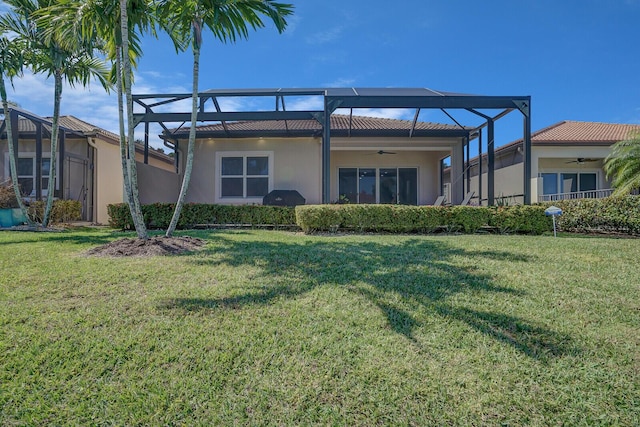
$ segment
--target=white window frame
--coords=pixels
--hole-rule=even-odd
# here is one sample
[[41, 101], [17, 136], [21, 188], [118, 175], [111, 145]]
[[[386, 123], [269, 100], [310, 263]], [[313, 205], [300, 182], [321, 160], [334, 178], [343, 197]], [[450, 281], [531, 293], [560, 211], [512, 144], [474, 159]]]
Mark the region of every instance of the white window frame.
[[[264, 197], [246, 197], [246, 185], [247, 178], [256, 177], [258, 176], [246, 175], [246, 157], [268, 157], [268, 175], [261, 175], [260, 177], [268, 177], [268, 192], [273, 191], [274, 181], [274, 155], [273, 151], [217, 151], [215, 155], [215, 169], [216, 167], [215, 178], [216, 183], [215, 190], [215, 203], [236, 204], [261, 204]], [[243, 157], [243, 193], [245, 196], [239, 197], [222, 197], [222, 159], [228, 157]]]
[[[23, 159], [27, 158], [32, 159], [32, 175], [31, 175], [33, 182], [33, 193], [25, 197], [35, 197], [36, 181], [36, 152], [17, 152], [17, 159]], [[4, 169], [5, 173], [4, 179], [9, 181], [11, 177], [10, 166], [10, 159], [9, 152], [4, 152]], [[56, 171], [55, 190], [59, 190], [60, 181], [59, 176], [59, 156], [56, 152]], [[42, 158], [43, 160], [51, 158], [49, 153], [43, 153]], [[47, 190], [46, 188], [42, 188], [42, 196], [45, 197]]]
[[582, 192], [579, 189], [579, 174], [595, 174], [596, 178], [596, 190], [585, 190], [588, 191], [595, 191], [601, 189], [600, 180], [600, 175], [601, 171], [598, 169], [561, 169], [544, 170], [540, 169], [538, 174], [539, 178], [543, 178], [543, 174], [555, 174], [557, 181], [556, 192], [551, 194], [565, 194], [565, 191], [557, 191], [561, 190], [562, 182], [561, 178], [562, 174], [578, 174], [578, 188], [577, 193]]
[[[337, 169], [337, 174], [336, 178], [338, 198], [340, 197], [340, 169], [354, 169], [358, 170], [357, 174], [359, 177], [359, 169], [375, 169], [376, 200], [375, 204], [380, 204], [380, 169], [416, 169], [416, 206], [420, 205], [420, 168], [417, 166], [384, 166], [380, 167], [374, 166], [339, 166]], [[357, 194], [359, 199], [359, 180], [357, 183]], [[360, 204], [359, 200], [351, 203]]]

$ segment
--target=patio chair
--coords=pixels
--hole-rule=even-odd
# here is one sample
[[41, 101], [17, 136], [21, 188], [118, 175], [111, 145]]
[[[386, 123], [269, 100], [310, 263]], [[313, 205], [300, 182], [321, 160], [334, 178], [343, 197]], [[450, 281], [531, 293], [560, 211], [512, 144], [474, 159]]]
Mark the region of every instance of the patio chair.
[[460, 204], [460, 206], [467, 206], [474, 195], [476, 193], [473, 191], [469, 191], [465, 196], [463, 200]]

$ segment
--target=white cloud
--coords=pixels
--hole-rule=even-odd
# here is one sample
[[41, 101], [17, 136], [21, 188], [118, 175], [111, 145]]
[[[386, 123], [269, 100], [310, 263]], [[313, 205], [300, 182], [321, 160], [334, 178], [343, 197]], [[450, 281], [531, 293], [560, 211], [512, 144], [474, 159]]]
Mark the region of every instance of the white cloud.
[[[353, 110], [353, 115], [369, 117], [383, 118], [407, 120], [413, 119], [414, 113], [415, 115], [415, 110], [407, 109], [383, 108], [357, 108]], [[337, 109], [336, 112], [338, 114], [350, 114], [350, 109]]]
[[353, 86], [356, 81], [355, 79], [347, 78], [337, 78], [337, 79], [329, 83], [324, 84], [325, 87], [333, 88], [338, 87], [353, 87]]
[[323, 110], [324, 106], [323, 97], [319, 96], [306, 96], [308, 97], [291, 98], [293, 99], [285, 98], [286, 103], [285, 105], [287, 110], [292, 111], [302, 111], [319, 110]]
[[344, 27], [340, 26], [335, 26], [337, 27], [327, 28], [326, 30], [312, 34], [305, 39], [308, 44], [319, 45], [329, 43], [339, 39], [343, 32]]
[[[89, 87], [85, 88], [80, 85], [73, 87], [64, 82], [61, 101], [61, 115], [72, 115], [89, 123], [117, 134], [119, 128], [117, 98], [115, 90], [108, 94], [98, 82], [93, 82]], [[43, 75], [35, 75], [27, 70], [23, 77], [14, 80], [14, 88], [8, 87], [8, 96], [10, 100], [17, 103], [22, 108], [38, 115], [50, 117], [53, 113], [54, 82]], [[144, 72], [135, 76], [134, 81], [134, 93], [190, 93], [191, 89], [176, 85], [168, 86], [164, 82], [177, 80], [176, 76], [153, 72]], [[172, 112], [183, 111], [190, 112], [191, 106], [189, 99], [170, 105], [166, 111]], [[159, 125], [152, 125], [150, 132], [151, 141], [153, 146], [161, 146], [162, 143], [157, 136], [162, 130]], [[136, 138], [143, 139], [144, 135], [144, 126], [138, 126], [135, 133]], [[138, 107], [134, 111], [141, 111]]]

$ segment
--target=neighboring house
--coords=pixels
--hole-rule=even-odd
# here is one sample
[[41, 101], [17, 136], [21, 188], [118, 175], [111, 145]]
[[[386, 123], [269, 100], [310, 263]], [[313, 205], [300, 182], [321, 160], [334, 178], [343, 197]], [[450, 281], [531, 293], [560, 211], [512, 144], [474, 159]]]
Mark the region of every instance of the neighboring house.
[[[123, 183], [118, 135], [97, 127], [72, 116], [61, 116], [60, 121], [60, 139], [57, 160], [55, 194], [56, 198], [77, 200], [82, 202], [82, 220], [106, 224], [108, 221], [107, 204], [123, 202]], [[40, 117], [23, 110], [12, 108], [10, 114], [12, 118], [14, 139], [17, 146], [17, 157], [18, 180], [22, 192], [26, 200], [38, 200], [46, 197], [50, 160], [51, 156], [50, 149], [51, 118]], [[142, 146], [136, 147], [140, 182], [148, 190], [140, 195], [142, 199], [160, 200], [160, 196], [153, 194], [156, 190], [153, 186], [144, 184], [148, 181], [162, 183], [176, 176], [173, 158], [154, 150], [149, 150], [145, 163], [145, 154]], [[5, 182], [10, 181], [9, 157], [5, 124], [0, 122], [0, 181]]]
[[[603, 170], [603, 162], [609, 153], [611, 145], [627, 138], [634, 132], [640, 131], [640, 125], [571, 121], [563, 121], [532, 133], [531, 181], [532, 201], [549, 201], [574, 198], [597, 198], [609, 196], [612, 191], [610, 184]], [[497, 199], [503, 198], [510, 203], [522, 203], [522, 185], [524, 174], [522, 140], [517, 140], [495, 150], [495, 195]], [[487, 188], [487, 156], [482, 155], [482, 174], [480, 181], [478, 176], [478, 157], [472, 158], [467, 165], [468, 174], [466, 188], [475, 192], [474, 201], [478, 204], [478, 194], [482, 199], [482, 203], [486, 204]], [[451, 182], [447, 171], [445, 171], [444, 183]], [[482, 184], [482, 190], [478, 188], [479, 180]]]
[[[264, 196], [273, 190], [296, 190], [305, 198], [308, 205], [322, 203], [322, 126], [317, 120], [301, 120], [289, 121], [276, 120], [272, 121], [244, 121], [198, 126], [192, 178], [187, 198], [187, 202], [234, 204], [261, 204]], [[441, 193], [441, 159], [452, 155], [452, 151], [460, 152], [469, 130], [454, 125], [333, 114], [331, 118], [330, 172], [331, 176], [330, 201], [347, 201], [351, 203], [391, 203], [415, 205], [432, 204]], [[178, 145], [179, 171], [183, 170], [189, 127], [162, 134], [165, 141]]]

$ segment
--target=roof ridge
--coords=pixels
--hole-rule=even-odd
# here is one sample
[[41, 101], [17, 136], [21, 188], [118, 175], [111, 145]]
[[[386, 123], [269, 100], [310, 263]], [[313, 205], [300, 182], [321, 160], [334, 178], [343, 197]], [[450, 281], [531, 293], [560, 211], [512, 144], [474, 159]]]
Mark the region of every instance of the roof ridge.
[[[536, 131], [531, 134], [531, 138], [532, 138], [538, 135], [556, 128], [568, 122], [567, 120], [564, 120], [550, 125], [544, 128], [540, 129]], [[522, 138], [519, 139], [522, 140]]]

